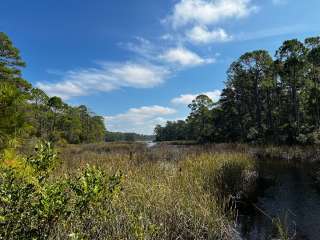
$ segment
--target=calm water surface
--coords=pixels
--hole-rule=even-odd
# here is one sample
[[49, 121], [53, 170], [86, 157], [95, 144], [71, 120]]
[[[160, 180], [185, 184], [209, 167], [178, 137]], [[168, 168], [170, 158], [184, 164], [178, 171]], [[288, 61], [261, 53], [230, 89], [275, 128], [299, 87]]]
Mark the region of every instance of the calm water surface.
[[262, 240], [277, 239], [274, 225], [270, 219], [279, 217], [289, 230], [290, 235], [295, 237], [291, 239], [316, 240], [320, 239], [320, 194], [313, 184], [313, 180], [309, 173], [309, 167], [304, 167], [292, 164], [279, 164], [279, 162], [271, 161], [260, 164], [261, 177], [273, 184], [265, 190], [262, 196], [258, 197], [258, 201], [252, 209], [247, 209], [244, 213], [240, 214], [239, 219], [240, 224], [239, 229], [243, 239], [250, 240]]

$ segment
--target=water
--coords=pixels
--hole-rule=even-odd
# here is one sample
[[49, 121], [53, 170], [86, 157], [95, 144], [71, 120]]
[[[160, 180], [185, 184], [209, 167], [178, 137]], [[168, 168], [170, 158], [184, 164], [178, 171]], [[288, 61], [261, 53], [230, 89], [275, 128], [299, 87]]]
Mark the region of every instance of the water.
[[147, 148], [151, 148], [157, 145], [157, 143], [156, 142], [148, 141], [147, 143], [146, 141]]
[[260, 168], [260, 173], [265, 182], [274, 183], [264, 191], [262, 196], [259, 197], [257, 202], [252, 207], [248, 207], [240, 214], [239, 218], [240, 224], [239, 228], [243, 239], [250, 240], [262, 240], [277, 239], [275, 226], [271, 219], [279, 217], [288, 230], [291, 239], [315, 240], [320, 239], [320, 196], [319, 191], [314, 187], [314, 182], [309, 173], [309, 167], [291, 164], [279, 164], [279, 161], [263, 162]]

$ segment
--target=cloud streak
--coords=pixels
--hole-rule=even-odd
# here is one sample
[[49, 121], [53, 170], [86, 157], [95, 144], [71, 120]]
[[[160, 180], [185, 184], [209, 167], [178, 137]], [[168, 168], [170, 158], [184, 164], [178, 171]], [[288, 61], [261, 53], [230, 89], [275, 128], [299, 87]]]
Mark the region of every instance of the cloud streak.
[[[141, 37], [136, 38], [139, 44], [129, 43], [120, 45], [135, 53], [135, 59], [127, 62], [110, 63], [110, 62], [99, 63], [96, 67], [79, 69], [69, 71], [65, 72], [63, 76], [56, 75], [62, 79], [56, 82], [39, 82], [35, 85], [44, 90], [47, 94], [59, 96], [66, 100], [71, 98], [93, 94], [97, 92], [107, 92], [122, 88], [152, 88], [161, 84], [173, 74], [186, 68], [214, 63], [216, 61], [214, 57], [208, 57], [202, 56], [196, 51], [186, 43], [190, 43], [197, 45], [231, 41], [235, 39], [232, 35], [228, 34], [226, 30], [220, 27], [214, 26], [228, 19], [236, 19], [246, 17], [258, 9], [252, 2], [254, 0], [179, 0], [173, 7], [172, 13], [166, 18], [166, 22], [173, 26], [161, 41], [161, 44], [155, 44]], [[237, 40], [240, 38], [250, 38], [250, 36], [241, 36]], [[182, 34], [175, 35], [175, 30]], [[269, 33], [261, 33], [262, 36]], [[177, 41], [176, 36], [180, 36]], [[257, 36], [251, 36], [253, 38]]]
[[169, 49], [164, 53], [159, 58], [169, 63], [180, 64], [178, 65], [185, 66], [195, 66], [200, 65], [213, 63], [215, 60], [212, 58], [203, 58], [198, 55], [195, 53], [183, 47], [176, 47], [178, 48], [173, 48]]
[[186, 35], [187, 37], [192, 43], [197, 44], [206, 44], [218, 42], [227, 42], [231, 40], [232, 40], [232, 36], [229, 35], [224, 29], [220, 28], [211, 31], [206, 27], [198, 26], [194, 26], [190, 31], [187, 31]]
[[91, 95], [97, 92], [107, 92], [123, 88], [136, 88], [143, 89], [156, 87], [164, 82], [173, 74], [186, 68], [212, 63], [216, 62], [214, 58], [205, 58], [190, 50], [184, 47], [169, 47], [167, 48], [159, 47], [144, 38], [136, 38], [137, 43], [119, 44], [142, 58], [131, 62], [120, 62], [116, 63], [104, 62], [99, 62], [96, 67], [71, 70], [64, 73], [59, 72], [57, 76], [62, 78], [58, 81], [53, 83], [43, 82], [36, 83], [36, 86], [42, 89], [50, 96], [58, 96], [65, 100], [67, 100], [75, 97]]
[[38, 82], [36, 85], [48, 94], [52, 96], [58, 96], [66, 100], [73, 97], [84, 96], [97, 92], [106, 92], [125, 87], [138, 88], [151, 88], [160, 84], [167, 78], [170, 72], [167, 68], [153, 65], [151, 64], [141, 64], [126, 62], [128, 63], [100, 63], [96, 68], [92, 68], [69, 71], [66, 73], [62, 81], [55, 83], [46, 83]]
[[165, 117], [167, 117], [176, 113], [176, 110], [171, 108], [156, 105], [152, 106], [145, 106], [138, 108], [130, 108], [127, 112], [120, 114], [112, 116], [104, 116], [107, 128], [112, 131], [135, 132], [145, 134], [152, 134], [154, 129], [155, 125], [165, 123], [166, 121]]

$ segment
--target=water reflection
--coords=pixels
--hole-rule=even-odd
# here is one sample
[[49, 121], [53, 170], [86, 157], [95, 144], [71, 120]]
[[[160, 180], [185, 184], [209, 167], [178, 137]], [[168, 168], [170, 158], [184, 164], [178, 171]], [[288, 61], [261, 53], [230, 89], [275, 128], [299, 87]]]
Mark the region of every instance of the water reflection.
[[289, 235], [295, 237], [292, 239], [302, 239], [307, 240], [320, 239], [320, 194], [314, 187], [312, 179], [308, 173], [308, 167], [304, 167], [291, 164], [281, 164], [274, 162], [264, 162], [260, 167], [261, 177], [267, 179], [273, 179], [275, 184], [264, 191], [264, 194], [258, 198], [258, 202], [247, 211], [242, 213], [239, 217], [239, 226], [243, 239], [252, 240], [267, 240], [276, 238], [276, 231], [275, 226], [272, 222], [272, 218], [280, 218], [282, 222], [289, 231]]

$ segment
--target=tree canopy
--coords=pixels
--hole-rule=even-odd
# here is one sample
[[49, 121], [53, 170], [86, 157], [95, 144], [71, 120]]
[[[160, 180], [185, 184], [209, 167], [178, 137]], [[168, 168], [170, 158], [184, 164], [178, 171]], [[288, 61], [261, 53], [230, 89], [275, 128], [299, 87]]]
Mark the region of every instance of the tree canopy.
[[156, 139], [160, 141], [167, 140], [196, 140], [202, 142], [242, 142], [263, 143], [308, 144], [320, 143], [320, 37], [306, 38], [304, 43], [296, 39], [285, 41], [277, 50], [274, 59], [266, 50], [259, 50], [245, 53], [232, 63], [227, 72], [227, 80], [219, 101], [213, 104], [204, 96], [197, 97], [189, 107], [191, 112], [185, 121], [169, 122], [163, 127], [158, 125], [155, 129]]
[[45, 92], [37, 88], [33, 88], [29, 82], [23, 79], [21, 73], [23, 67], [25, 67], [25, 63], [22, 59], [19, 51], [13, 44], [9, 38], [5, 33], [0, 32], [0, 149], [6, 146], [12, 140], [36, 137], [53, 141], [63, 141], [71, 143], [77, 143], [103, 141], [105, 137], [105, 127], [103, 118], [92, 113], [84, 106], [74, 107], [67, 104], [60, 98], [55, 96], [51, 97], [47, 96]]

